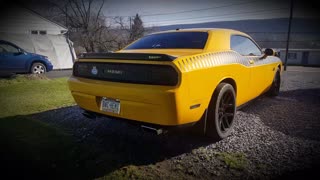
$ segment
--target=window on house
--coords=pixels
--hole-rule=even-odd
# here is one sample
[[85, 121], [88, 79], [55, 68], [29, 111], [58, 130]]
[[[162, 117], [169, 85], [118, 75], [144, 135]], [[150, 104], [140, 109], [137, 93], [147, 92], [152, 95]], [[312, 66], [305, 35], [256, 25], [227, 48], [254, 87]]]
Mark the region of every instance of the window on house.
[[38, 31], [36, 30], [31, 30], [31, 34], [38, 34]]
[[48, 34], [46, 33], [48, 32], [41, 30], [43, 31], [39, 31], [39, 34], [44, 35]]
[[297, 53], [288, 53], [288, 59], [297, 59]]

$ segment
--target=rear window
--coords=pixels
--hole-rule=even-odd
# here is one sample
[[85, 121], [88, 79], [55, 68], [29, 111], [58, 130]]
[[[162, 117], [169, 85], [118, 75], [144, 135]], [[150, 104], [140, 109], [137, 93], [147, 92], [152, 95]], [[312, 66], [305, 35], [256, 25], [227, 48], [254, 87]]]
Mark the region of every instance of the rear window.
[[207, 40], [208, 34], [207, 32], [170, 32], [172, 33], [168, 33], [154, 34], [146, 36], [140, 39], [127, 47], [126, 50], [135, 49], [203, 49], [205, 46]]

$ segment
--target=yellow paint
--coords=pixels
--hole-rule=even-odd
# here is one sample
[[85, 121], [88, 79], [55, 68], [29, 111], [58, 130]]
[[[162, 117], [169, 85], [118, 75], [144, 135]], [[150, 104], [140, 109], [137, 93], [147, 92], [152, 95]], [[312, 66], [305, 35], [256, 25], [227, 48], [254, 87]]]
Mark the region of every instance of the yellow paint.
[[[208, 105], [212, 95], [219, 83], [228, 78], [234, 80], [236, 84], [237, 107], [253, 99], [268, 90], [273, 80], [277, 67], [282, 65], [280, 59], [276, 57], [269, 57], [259, 60], [259, 57], [243, 57], [230, 49], [230, 36], [234, 34], [242, 35], [248, 37], [248, 35], [237, 31], [224, 29], [193, 29], [189, 30], [180, 30], [177, 32], [194, 31], [203, 31], [208, 32], [209, 36], [205, 48], [200, 50], [190, 49], [158, 49], [122, 50], [118, 52], [135, 53], [135, 52], [144, 53], [159, 53], [171, 55], [178, 58], [171, 62], [158, 61], [116, 60], [90, 59], [90, 62], [109, 62], [143, 64], [164, 64], [169, 65], [175, 68], [179, 75], [179, 82], [177, 86], [146, 85], [125, 83], [111, 82], [81, 78], [72, 76], [69, 80], [69, 86], [73, 96], [77, 104], [84, 109], [107, 115], [144, 122], [163, 125], [179, 125], [198, 121], [200, 119]], [[121, 107], [120, 114], [116, 114], [100, 111], [100, 103], [102, 97], [106, 97], [120, 100]], [[200, 108], [190, 109], [190, 106], [200, 104]], [[80, 58], [80, 62], [89, 60]]]

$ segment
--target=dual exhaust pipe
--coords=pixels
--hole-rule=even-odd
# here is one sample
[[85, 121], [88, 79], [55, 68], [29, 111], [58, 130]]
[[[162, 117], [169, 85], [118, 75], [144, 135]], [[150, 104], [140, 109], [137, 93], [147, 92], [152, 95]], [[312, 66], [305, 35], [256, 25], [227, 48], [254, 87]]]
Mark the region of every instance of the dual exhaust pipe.
[[142, 128], [147, 131], [154, 133], [157, 135], [163, 134], [164, 133], [163, 129], [159, 128], [160, 129], [156, 128], [143, 125], [141, 125], [141, 129]]
[[96, 119], [97, 117], [98, 116], [94, 113], [88, 111], [84, 111], [82, 112], [83, 116], [85, 116], [87, 118], [92, 119]]
[[[164, 133], [163, 129], [159, 128], [152, 127], [144, 125], [141, 125], [141, 128], [145, 130], [156, 134], [157, 135], [163, 134]], [[93, 120], [97, 118], [97, 117], [96, 113], [95, 113], [88, 111], [84, 111], [83, 110], [82, 115], [86, 117], [86, 118], [93, 119]]]

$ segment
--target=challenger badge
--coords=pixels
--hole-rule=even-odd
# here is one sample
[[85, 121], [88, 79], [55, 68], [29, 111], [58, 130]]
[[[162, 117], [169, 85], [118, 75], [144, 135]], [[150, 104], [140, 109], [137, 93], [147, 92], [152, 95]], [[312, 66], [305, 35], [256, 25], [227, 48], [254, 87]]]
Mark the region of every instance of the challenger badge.
[[94, 75], [97, 75], [98, 74], [98, 70], [95, 65], [94, 67], [93, 65], [92, 71], [91, 69], [91, 73]]
[[111, 74], [115, 74], [122, 75], [123, 73], [124, 72], [120, 70], [108, 69], [103, 72], [105, 72]]

